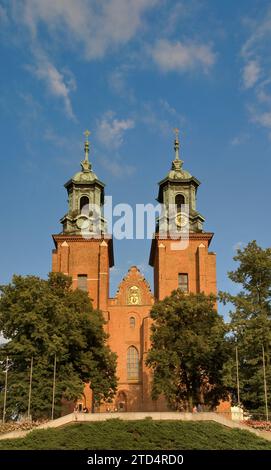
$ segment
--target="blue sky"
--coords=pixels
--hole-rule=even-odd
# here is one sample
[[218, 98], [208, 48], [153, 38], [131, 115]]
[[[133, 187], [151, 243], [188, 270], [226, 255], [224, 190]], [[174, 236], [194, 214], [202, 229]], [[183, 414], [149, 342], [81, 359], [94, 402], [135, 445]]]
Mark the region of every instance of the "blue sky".
[[[1, 227], [0, 242], [0, 283], [9, 282], [13, 273], [34, 274], [45, 277], [51, 268], [52, 233], [60, 232], [59, 219], [65, 214], [67, 198], [63, 184], [78, 170], [83, 153], [83, 130], [91, 129], [91, 159], [95, 172], [106, 185], [106, 192], [113, 196], [113, 203], [126, 202], [130, 204], [156, 202], [158, 183], [168, 172], [173, 156], [173, 127], [180, 127], [182, 157], [186, 168], [202, 182], [198, 192], [198, 209], [206, 217], [205, 230], [216, 232], [211, 247], [217, 254], [218, 289], [237, 289], [227, 280], [227, 272], [235, 266], [232, 260], [236, 248], [255, 238], [264, 248], [270, 244], [271, 57], [271, 1], [244, 0], [219, 2], [214, 0], [171, 1], [167, 0], [46, 0], [0, 1], [0, 52], [1, 56], [0, 97]], [[152, 273], [148, 265], [150, 240], [115, 241], [115, 266], [111, 278], [111, 295], [115, 292], [118, 283], [131, 265], [138, 265], [152, 285]]]

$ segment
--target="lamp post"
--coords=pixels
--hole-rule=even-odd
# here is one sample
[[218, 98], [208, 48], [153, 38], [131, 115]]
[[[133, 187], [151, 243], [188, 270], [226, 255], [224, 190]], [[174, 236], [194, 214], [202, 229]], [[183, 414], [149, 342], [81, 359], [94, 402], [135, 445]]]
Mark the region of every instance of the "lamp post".
[[267, 422], [269, 419], [268, 409], [267, 392], [266, 376], [265, 361], [265, 353], [264, 346], [262, 343], [262, 352], [263, 370], [264, 388], [265, 403], [266, 417]]
[[237, 395], [238, 403], [238, 407], [240, 407], [240, 392], [239, 375], [239, 365], [238, 348], [236, 344], [236, 373], [237, 389]]
[[28, 412], [27, 417], [28, 415], [28, 420], [30, 420], [31, 401], [32, 389], [32, 384], [33, 366], [33, 355], [31, 358], [30, 371], [29, 388], [28, 406]]
[[3, 417], [2, 422], [5, 423], [6, 410], [7, 392], [8, 374], [8, 364], [9, 360], [7, 355], [6, 360], [6, 369], [4, 373], [5, 373], [5, 379], [4, 396], [3, 413]]
[[53, 386], [52, 403], [52, 407], [51, 418], [52, 420], [54, 419], [54, 415], [55, 399], [55, 393], [56, 377], [56, 355], [55, 353], [54, 360], [54, 367], [53, 382]]

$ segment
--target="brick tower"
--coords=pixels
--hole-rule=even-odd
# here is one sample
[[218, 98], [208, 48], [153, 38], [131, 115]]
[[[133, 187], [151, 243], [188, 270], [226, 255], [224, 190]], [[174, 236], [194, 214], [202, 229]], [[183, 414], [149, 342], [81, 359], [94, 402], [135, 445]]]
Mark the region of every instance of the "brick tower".
[[[114, 264], [112, 239], [107, 233], [106, 222], [103, 216], [104, 192], [104, 185], [93, 172], [89, 159], [89, 151], [88, 132], [86, 132], [85, 153], [84, 159], [81, 164], [83, 170], [77, 173], [65, 184], [68, 194], [68, 212], [61, 220], [63, 227], [62, 233], [52, 236], [56, 247], [53, 251], [53, 271], [62, 272], [72, 277], [73, 288], [79, 288], [88, 292], [94, 307], [102, 311], [106, 322], [105, 329], [109, 336], [108, 341], [111, 350], [117, 354], [117, 366], [118, 388], [111, 409], [121, 411], [167, 411], [167, 405], [163, 396], [153, 402], [151, 395], [152, 373], [145, 363], [146, 355], [151, 345], [150, 334], [151, 323], [150, 311], [155, 301], [163, 299], [178, 287], [185, 291], [212, 293], [216, 292], [216, 264], [215, 254], [208, 251], [213, 234], [203, 230], [204, 217], [196, 210], [196, 193], [200, 182], [181, 167], [183, 163], [179, 156], [179, 141], [177, 132], [175, 142], [175, 158], [170, 172], [159, 184], [158, 200], [163, 208], [157, 224], [154, 238], [151, 245], [150, 263], [154, 270], [154, 297], [147, 282], [136, 266], [132, 266], [120, 284], [117, 293], [113, 298], [109, 298], [109, 268]], [[87, 383], [82, 397], [77, 401], [91, 410], [92, 397], [90, 388]], [[105, 411], [108, 405], [102, 404], [100, 410]], [[172, 213], [172, 206], [178, 210]]]
[[112, 239], [106, 233], [106, 225], [103, 217], [104, 185], [97, 177], [93, 171], [89, 159], [89, 152], [88, 131], [86, 131], [85, 152], [85, 158], [81, 163], [82, 171], [77, 173], [65, 184], [68, 194], [68, 212], [61, 220], [63, 227], [62, 233], [53, 236], [54, 244], [52, 270], [56, 272], [61, 272], [72, 277], [73, 287], [87, 291], [93, 303], [93, 307], [102, 310], [106, 316], [109, 293], [109, 268], [114, 265]]
[[183, 162], [179, 156], [179, 144], [178, 129], [176, 135], [174, 148], [175, 152], [175, 158], [172, 163], [172, 168], [168, 174], [159, 184], [158, 201], [164, 206], [156, 228], [156, 232], [152, 243], [149, 263], [154, 269], [154, 295], [156, 300], [162, 300], [174, 290], [180, 288], [186, 292], [194, 292], [216, 293], [216, 255], [207, 250], [214, 234], [203, 230], [204, 217], [196, 210], [196, 194], [200, 182], [193, 176], [182, 168]]

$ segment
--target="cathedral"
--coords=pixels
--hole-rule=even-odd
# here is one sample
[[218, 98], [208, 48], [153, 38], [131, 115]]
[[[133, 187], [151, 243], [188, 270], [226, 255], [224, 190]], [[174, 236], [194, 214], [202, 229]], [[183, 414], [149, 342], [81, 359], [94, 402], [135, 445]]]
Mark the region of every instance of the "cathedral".
[[[199, 180], [184, 169], [179, 153], [179, 138], [177, 132], [174, 144], [174, 159], [170, 170], [164, 178], [159, 182], [158, 201], [165, 209], [157, 222], [151, 245], [149, 263], [153, 268], [154, 282], [153, 290], [137, 267], [132, 266], [121, 282], [114, 297], [109, 297], [110, 270], [114, 265], [113, 238], [107, 231], [107, 225], [103, 213], [105, 186], [94, 173], [89, 158], [88, 132], [86, 132], [85, 153], [84, 159], [81, 163], [81, 171], [77, 172], [65, 185], [68, 195], [68, 211], [61, 221], [63, 227], [61, 233], [53, 236], [55, 246], [52, 257], [52, 270], [72, 277], [73, 287], [87, 291], [94, 307], [102, 311], [106, 322], [105, 326], [110, 347], [117, 355], [117, 367], [118, 387], [113, 404], [109, 406], [111, 411], [165, 411], [167, 406], [163, 398], [153, 402], [151, 395], [151, 371], [145, 366], [145, 357], [150, 347], [150, 328], [151, 324], [150, 311], [156, 301], [162, 300], [178, 287], [185, 292], [216, 294], [216, 255], [208, 249], [214, 234], [203, 230], [204, 218], [197, 210], [196, 198]], [[177, 229], [184, 233], [181, 245], [165, 226], [168, 221], [168, 209], [172, 206], [177, 207], [176, 222]], [[90, 387], [86, 384], [81, 406], [91, 409], [92, 396]], [[100, 211], [93, 211], [92, 207], [100, 208]], [[183, 206], [187, 211], [180, 211]], [[95, 230], [98, 225], [99, 233]]]

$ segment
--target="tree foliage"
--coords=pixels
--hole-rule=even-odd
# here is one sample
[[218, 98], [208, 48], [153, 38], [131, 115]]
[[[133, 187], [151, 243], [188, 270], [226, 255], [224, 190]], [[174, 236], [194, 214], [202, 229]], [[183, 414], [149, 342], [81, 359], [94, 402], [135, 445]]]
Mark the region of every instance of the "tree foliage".
[[186, 295], [178, 289], [163, 300], [155, 304], [151, 311], [151, 317], [154, 321], [152, 328], [152, 345], [147, 358], [147, 364], [153, 368], [153, 398], [156, 399], [160, 394], [164, 394], [171, 407], [175, 409], [191, 409], [194, 404], [203, 403], [213, 406], [217, 404], [220, 398], [226, 397], [226, 390], [223, 384], [223, 366], [227, 358], [227, 346], [225, 340], [226, 329], [222, 319], [218, 314], [214, 306], [216, 299], [213, 295], [192, 294]]
[[[55, 401], [57, 414], [62, 406], [63, 400], [74, 401], [83, 393], [84, 383], [90, 383], [96, 400], [110, 399], [116, 391], [116, 358], [106, 344], [107, 337], [103, 328], [105, 322], [101, 312], [93, 309], [89, 298], [86, 292], [71, 289], [71, 278], [59, 273], [50, 273], [47, 281], [34, 276], [14, 276], [12, 282], [8, 285], [1, 287], [0, 308], [0, 330], [8, 342], [1, 347], [2, 371], [6, 366], [5, 357], [9, 356], [7, 415], [9, 417], [27, 412], [28, 402], [30, 362], [33, 356], [32, 402], [31, 407], [33, 417], [41, 417], [50, 415], [52, 399], [52, 385], [55, 354], [57, 359]], [[3, 390], [4, 375], [1, 370], [0, 384]]]
[[244, 406], [250, 410], [256, 410], [263, 411], [264, 407], [263, 354], [263, 346], [265, 353], [266, 372], [268, 395], [268, 399], [271, 399], [271, 375], [270, 364], [271, 342], [271, 268], [271, 248], [264, 249], [258, 246], [255, 240], [242, 249], [238, 249], [234, 259], [238, 264], [237, 269], [229, 273], [229, 278], [235, 283], [241, 286], [240, 292], [236, 296], [228, 293], [220, 293], [220, 298], [224, 303], [229, 302], [234, 306], [230, 313], [231, 320], [230, 324], [232, 349], [232, 359], [229, 363], [227, 381], [236, 392], [236, 371], [235, 348], [238, 346], [240, 387], [240, 399]]

